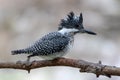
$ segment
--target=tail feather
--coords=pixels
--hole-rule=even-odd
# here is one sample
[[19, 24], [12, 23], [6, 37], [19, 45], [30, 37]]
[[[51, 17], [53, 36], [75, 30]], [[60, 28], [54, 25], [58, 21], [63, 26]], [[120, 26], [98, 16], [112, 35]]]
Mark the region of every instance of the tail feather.
[[25, 53], [27, 52], [23, 49], [20, 50], [15, 50], [11, 51], [12, 55], [20, 54]]

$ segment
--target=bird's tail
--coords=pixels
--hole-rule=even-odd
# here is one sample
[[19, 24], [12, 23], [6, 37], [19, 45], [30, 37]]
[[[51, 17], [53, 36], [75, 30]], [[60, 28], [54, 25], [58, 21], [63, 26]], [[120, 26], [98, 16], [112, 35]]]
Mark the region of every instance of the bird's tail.
[[21, 54], [26, 53], [28, 52], [24, 49], [20, 49], [22, 50], [15, 50], [11, 51], [12, 55]]

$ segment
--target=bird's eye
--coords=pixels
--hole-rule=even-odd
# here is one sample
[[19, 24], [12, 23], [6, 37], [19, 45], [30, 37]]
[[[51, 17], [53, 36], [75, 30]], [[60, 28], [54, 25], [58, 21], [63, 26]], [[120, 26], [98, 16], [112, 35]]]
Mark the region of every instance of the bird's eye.
[[62, 28], [63, 27], [59, 27], [58, 30], [61, 30]]
[[79, 26], [80, 25], [76, 24], [75, 27], [78, 28]]

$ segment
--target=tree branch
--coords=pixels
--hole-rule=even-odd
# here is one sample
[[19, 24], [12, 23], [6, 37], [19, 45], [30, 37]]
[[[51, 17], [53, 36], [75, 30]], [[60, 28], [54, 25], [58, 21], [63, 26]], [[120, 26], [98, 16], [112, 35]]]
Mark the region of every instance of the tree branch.
[[112, 75], [116, 76], [120, 76], [120, 69], [119, 67], [104, 65], [103, 66], [99, 60], [99, 63], [93, 63], [81, 60], [70, 59], [66, 58], [57, 58], [59, 59], [51, 60], [47, 60], [37, 61], [29, 62], [29, 66], [28, 63], [23, 62], [11, 63], [0, 63], [0, 69], [7, 68], [18, 69], [27, 70], [29, 73], [31, 69], [39, 68], [43, 67], [54, 66], [67, 66], [76, 68], [80, 68], [80, 72], [84, 72], [97, 74], [96, 75], [98, 78], [100, 74], [101, 75], [104, 75], [108, 77], [111, 77]]

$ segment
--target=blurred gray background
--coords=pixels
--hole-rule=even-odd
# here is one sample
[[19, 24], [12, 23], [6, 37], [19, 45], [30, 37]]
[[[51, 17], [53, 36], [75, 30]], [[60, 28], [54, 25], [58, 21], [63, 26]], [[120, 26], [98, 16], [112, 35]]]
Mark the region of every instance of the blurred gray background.
[[[101, 60], [103, 64], [109, 65], [118, 66], [120, 67], [120, 14], [120, 0], [0, 0], [0, 62], [15, 62], [19, 60], [23, 60], [22, 61], [26, 60], [26, 55], [17, 55], [15, 56], [11, 55], [11, 50], [24, 48], [35, 41], [40, 38], [44, 35], [49, 32], [56, 31], [58, 27], [58, 25], [61, 19], [66, 17], [67, 14], [71, 11], [75, 12], [76, 16], [77, 14], [78, 16], [81, 11], [83, 13], [84, 23], [85, 28], [95, 32], [99, 35], [95, 36], [84, 34], [79, 34], [75, 36], [75, 40], [73, 49], [68, 53], [65, 57], [76, 59], [82, 59], [88, 61], [97, 63], [100, 59]], [[32, 70], [30, 74], [29, 74], [25, 71], [21, 70], [7, 69], [1, 69], [0, 72], [0, 80], [52, 80], [120, 80], [120, 77], [113, 77], [110, 79], [101, 75], [98, 79], [94, 74], [83, 73], [79, 73], [79, 69], [68, 67], [47, 67], [45, 68], [41, 68], [33, 70]], [[35, 57], [31, 59], [35, 60], [41, 60], [41, 58]]]

